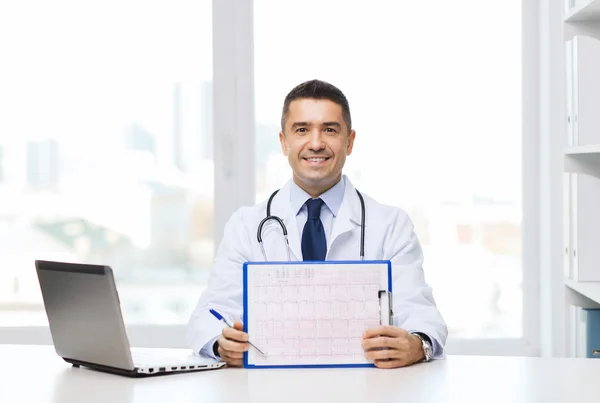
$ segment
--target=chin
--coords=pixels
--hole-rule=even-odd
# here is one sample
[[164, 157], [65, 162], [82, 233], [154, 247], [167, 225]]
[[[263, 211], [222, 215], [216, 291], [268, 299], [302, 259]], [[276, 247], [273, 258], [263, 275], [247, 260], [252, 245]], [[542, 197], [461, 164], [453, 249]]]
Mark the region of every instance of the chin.
[[316, 184], [314, 185], [327, 183], [335, 180], [335, 178], [331, 176], [304, 174], [300, 175], [295, 175], [299, 177], [301, 181], [311, 184]]

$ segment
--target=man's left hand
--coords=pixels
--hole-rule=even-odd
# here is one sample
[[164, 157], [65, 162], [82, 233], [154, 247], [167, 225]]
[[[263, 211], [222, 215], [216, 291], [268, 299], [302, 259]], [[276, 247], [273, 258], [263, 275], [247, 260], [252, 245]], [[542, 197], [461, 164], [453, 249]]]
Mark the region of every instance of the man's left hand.
[[364, 332], [363, 336], [362, 345], [366, 358], [374, 362], [375, 366], [379, 368], [396, 368], [408, 366], [421, 360], [425, 357], [423, 351], [421, 339], [413, 334], [409, 334], [406, 330], [392, 326], [381, 326], [379, 327], [370, 329]]

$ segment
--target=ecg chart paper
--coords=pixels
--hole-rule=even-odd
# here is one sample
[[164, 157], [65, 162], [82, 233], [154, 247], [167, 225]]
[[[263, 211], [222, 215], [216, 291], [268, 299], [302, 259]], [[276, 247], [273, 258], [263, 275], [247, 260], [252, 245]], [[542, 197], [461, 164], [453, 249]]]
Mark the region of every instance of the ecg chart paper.
[[[381, 315], [379, 294], [381, 290], [389, 291], [389, 262], [375, 263], [352, 262], [345, 264], [322, 263], [278, 264], [248, 264], [246, 270], [245, 300], [247, 313], [247, 328], [251, 341], [265, 353], [265, 357], [252, 348], [248, 351], [247, 366], [295, 366], [372, 364], [365, 357], [361, 346], [362, 334], [366, 329], [380, 325]], [[383, 314], [389, 316], [389, 306], [385, 304], [387, 311]]]

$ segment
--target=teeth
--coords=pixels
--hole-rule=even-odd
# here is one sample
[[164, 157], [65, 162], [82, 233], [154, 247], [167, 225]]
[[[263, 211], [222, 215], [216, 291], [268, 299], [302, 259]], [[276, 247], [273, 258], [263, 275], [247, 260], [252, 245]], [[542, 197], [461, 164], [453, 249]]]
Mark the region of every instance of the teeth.
[[314, 162], [318, 162], [326, 160], [326, 158], [308, 158], [309, 161]]

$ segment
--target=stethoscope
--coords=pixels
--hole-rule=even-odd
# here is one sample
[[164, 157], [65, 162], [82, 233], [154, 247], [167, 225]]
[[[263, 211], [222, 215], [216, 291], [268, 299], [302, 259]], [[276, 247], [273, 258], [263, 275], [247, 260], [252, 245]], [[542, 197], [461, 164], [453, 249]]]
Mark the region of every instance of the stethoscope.
[[[271, 204], [273, 199], [279, 191], [278, 189], [270, 195], [267, 205], [266, 216], [259, 224], [257, 234], [257, 239], [259, 244], [265, 261], [268, 261], [262, 239], [262, 231], [264, 224], [270, 220], [274, 220], [278, 222], [282, 229], [287, 251], [287, 255], [288, 261], [291, 261], [289, 241], [287, 229], [282, 219], [277, 216], [271, 214]], [[363, 197], [357, 189], [356, 192], [360, 200], [361, 206], [361, 232], [360, 255], [360, 261], [364, 260], [365, 230], [365, 205]]]

